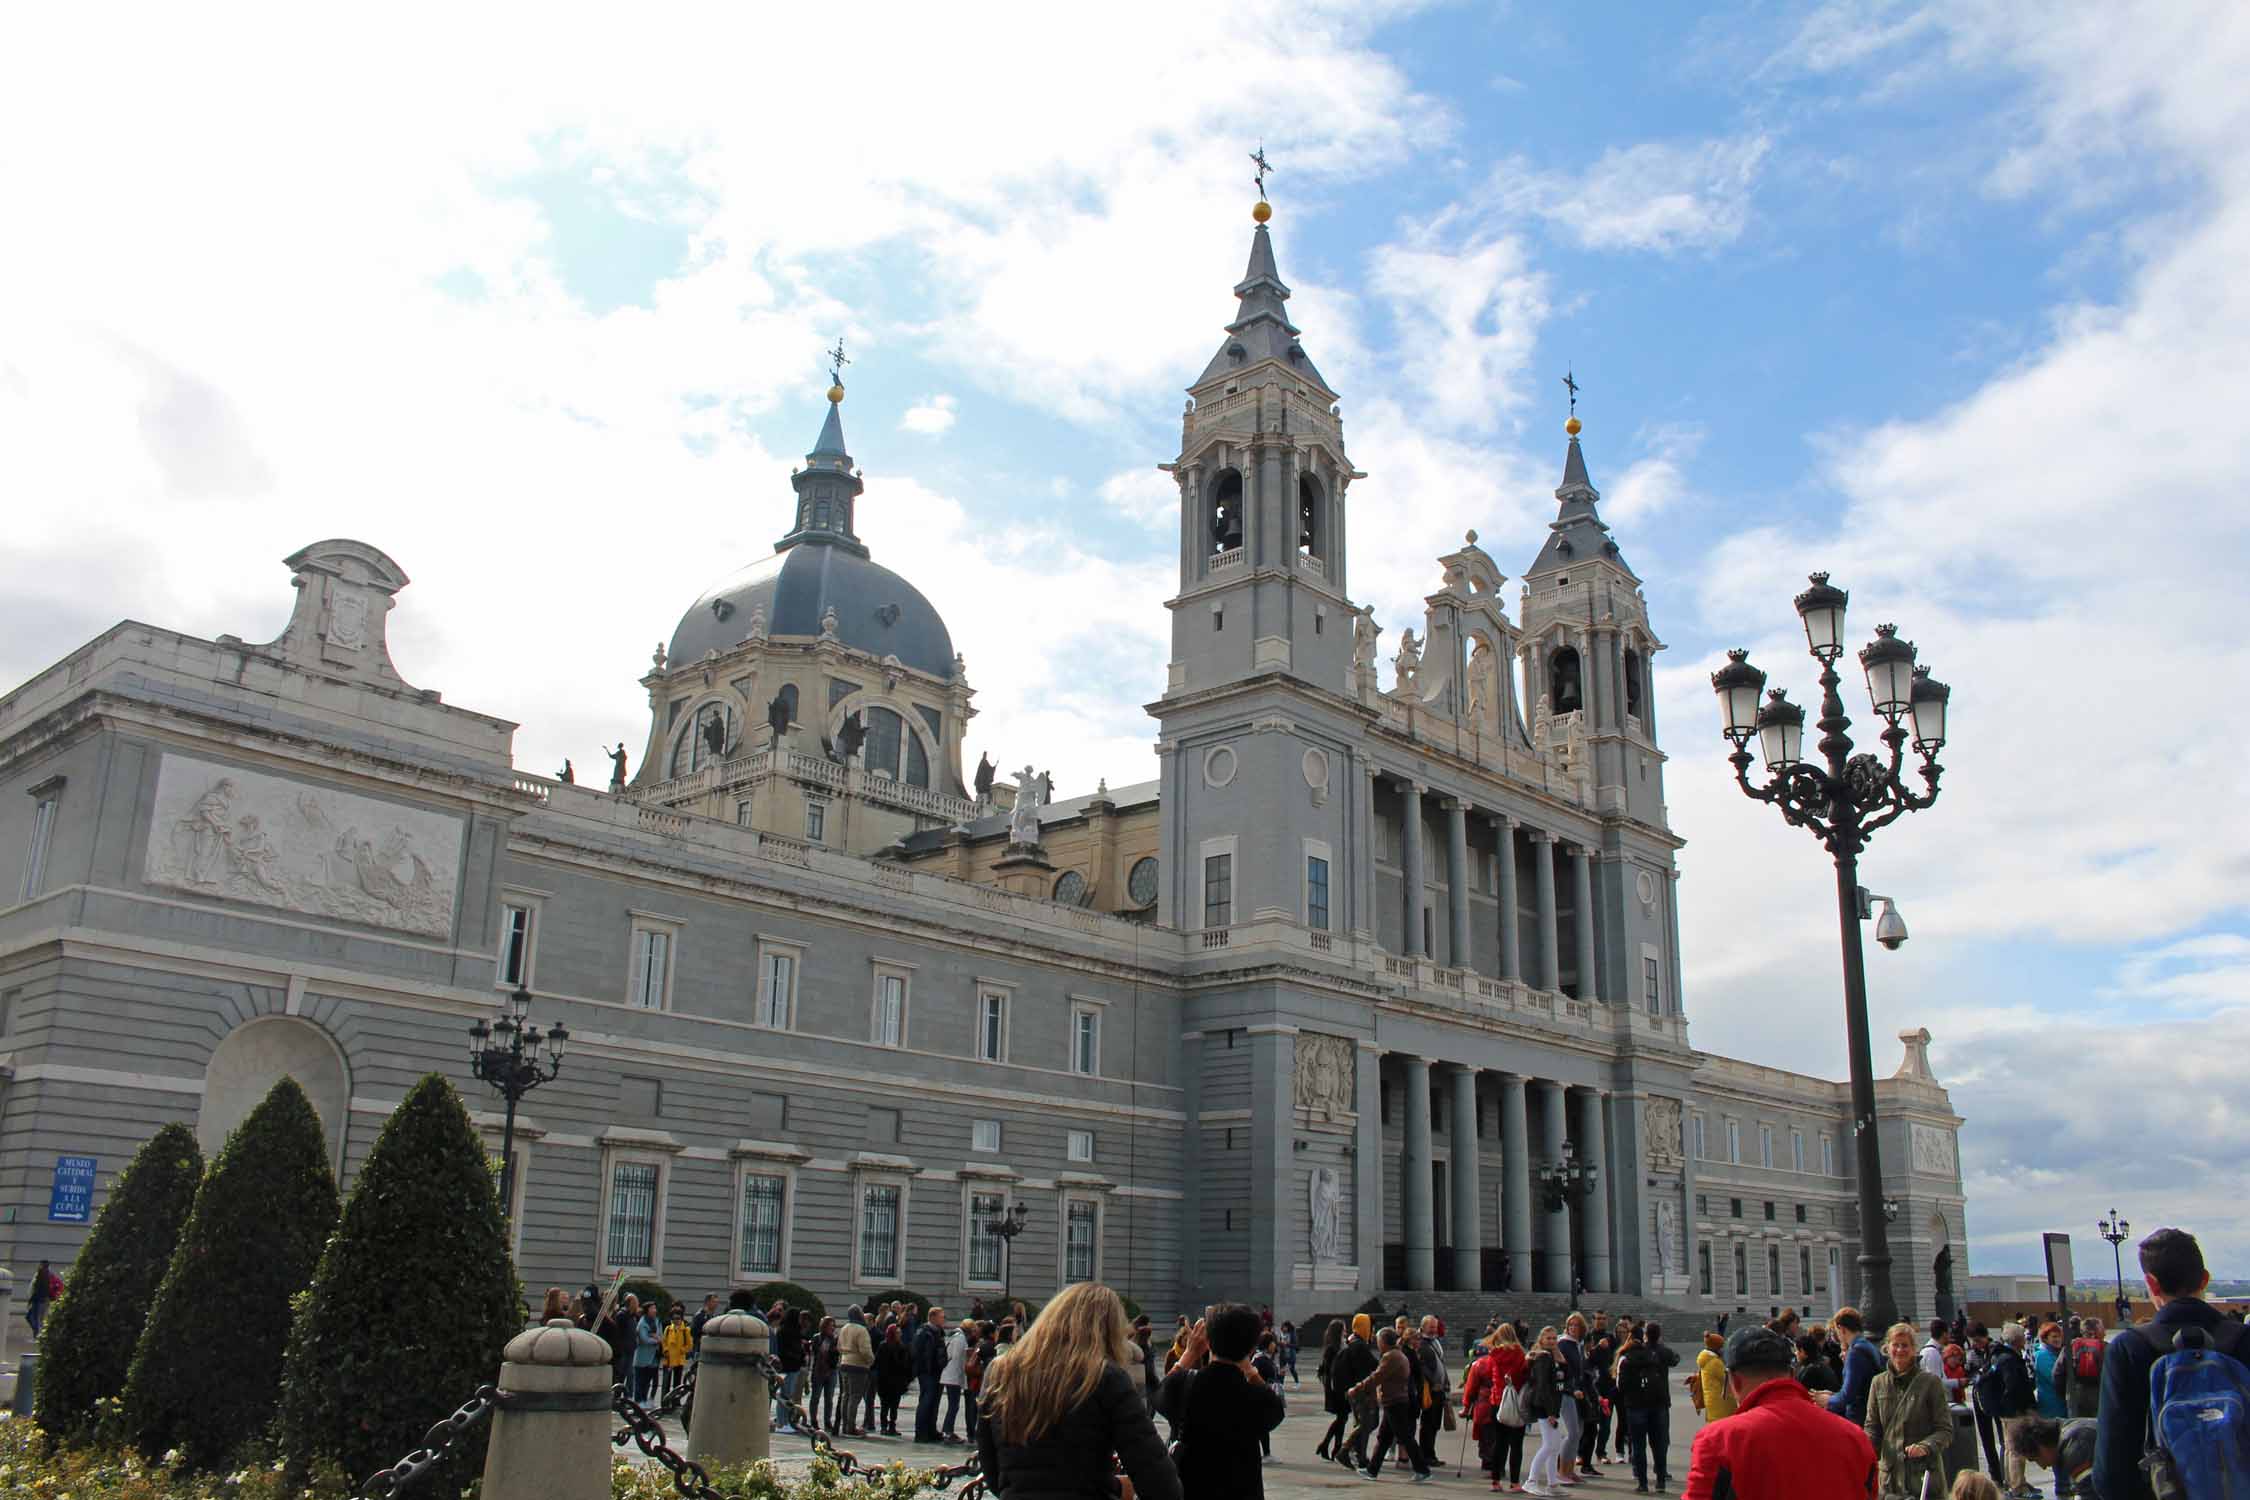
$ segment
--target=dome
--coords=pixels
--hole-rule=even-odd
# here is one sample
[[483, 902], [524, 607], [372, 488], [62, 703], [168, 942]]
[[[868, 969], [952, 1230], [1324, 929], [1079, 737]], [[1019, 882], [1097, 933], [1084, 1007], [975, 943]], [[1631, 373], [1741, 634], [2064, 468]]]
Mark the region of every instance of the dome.
[[837, 615], [836, 636], [845, 645], [879, 658], [895, 655], [905, 666], [949, 682], [955, 676], [954, 649], [942, 617], [920, 592], [894, 572], [842, 546], [796, 544], [735, 573], [705, 592], [678, 622], [668, 650], [668, 663], [685, 666], [712, 651], [729, 652], [749, 634], [753, 617], [762, 607], [769, 636], [819, 637], [823, 615], [832, 607]]

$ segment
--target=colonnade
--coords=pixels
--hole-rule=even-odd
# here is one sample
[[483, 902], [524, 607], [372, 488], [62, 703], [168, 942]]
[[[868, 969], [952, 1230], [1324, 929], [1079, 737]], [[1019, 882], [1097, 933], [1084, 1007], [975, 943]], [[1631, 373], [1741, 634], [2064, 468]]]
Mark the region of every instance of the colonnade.
[[[1470, 913], [1469, 821], [1473, 816], [1487, 820], [1494, 830], [1497, 854], [1499, 930], [1496, 978], [1552, 992], [1561, 990], [1561, 942], [1554, 848], [1560, 842], [1571, 858], [1574, 957], [1579, 999], [1600, 1000], [1594, 922], [1593, 850], [1583, 842], [1567, 841], [1552, 831], [1526, 827], [1512, 814], [1474, 809], [1460, 798], [1441, 797], [1437, 805], [1446, 815], [1445, 833], [1447, 950], [1455, 966], [1482, 970], [1485, 966], [1471, 961], [1474, 949]], [[1401, 863], [1404, 892], [1401, 952], [1408, 957], [1433, 958], [1423, 915], [1430, 910], [1423, 844], [1425, 786], [1410, 780], [1398, 781], [1403, 804]], [[1531, 841], [1536, 913], [1535, 950], [1527, 967], [1519, 921], [1518, 837]], [[1372, 762], [1362, 762], [1362, 825], [1373, 828], [1375, 784], [1383, 775]], [[1373, 910], [1371, 875], [1365, 910]]]
[[[1572, 1219], [1576, 1215], [1583, 1250], [1575, 1268], [1590, 1292], [1613, 1291], [1613, 1252], [1607, 1197], [1613, 1186], [1607, 1147], [1606, 1096], [1598, 1091], [1508, 1072], [1493, 1072], [1499, 1091], [1499, 1130], [1502, 1152], [1499, 1198], [1500, 1239], [1507, 1263], [1506, 1285], [1514, 1290], [1570, 1291], [1573, 1246]], [[1397, 1053], [1403, 1080], [1403, 1141], [1400, 1206], [1407, 1290], [1436, 1289], [1438, 1260], [1432, 1115], [1433, 1072], [1441, 1072], [1450, 1095], [1447, 1197], [1451, 1286], [1472, 1290], [1482, 1286], [1484, 1185], [1478, 1126], [1478, 1067]], [[1563, 1162], [1565, 1140], [1574, 1140], [1577, 1161], [1603, 1169], [1589, 1191], [1553, 1207], [1538, 1177], [1538, 1168]], [[1361, 1114], [1359, 1160], [1372, 1163], [1384, 1160], [1380, 1117]], [[1372, 1068], [1378, 1059], [1371, 1053], [1362, 1062]]]

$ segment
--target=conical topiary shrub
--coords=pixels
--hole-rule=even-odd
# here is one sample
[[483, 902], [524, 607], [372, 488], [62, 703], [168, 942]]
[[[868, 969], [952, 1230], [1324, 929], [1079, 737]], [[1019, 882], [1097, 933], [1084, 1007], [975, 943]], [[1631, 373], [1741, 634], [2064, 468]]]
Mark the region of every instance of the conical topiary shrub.
[[[428, 1429], [498, 1375], [503, 1347], [525, 1324], [520, 1292], [487, 1155], [456, 1091], [441, 1074], [422, 1078], [385, 1125], [363, 1166], [293, 1327], [279, 1430], [287, 1471], [304, 1475], [318, 1459], [332, 1460], [356, 1483], [417, 1446]], [[463, 1439], [431, 1477], [427, 1495], [451, 1495], [482, 1470], [487, 1428]]]
[[164, 1126], [142, 1147], [118, 1179], [71, 1269], [67, 1294], [53, 1305], [44, 1322], [36, 1371], [36, 1419], [42, 1427], [58, 1435], [81, 1439], [92, 1430], [97, 1402], [120, 1393], [145, 1322], [194, 1199], [204, 1163], [192, 1128], [175, 1122]]
[[205, 1175], [136, 1349], [124, 1391], [124, 1434], [151, 1459], [175, 1448], [196, 1468], [219, 1468], [246, 1444], [265, 1435], [275, 1412], [295, 1296], [309, 1283], [337, 1217], [337, 1192], [320, 1120], [300, 1086], [285, 1076], [226, 1142]]

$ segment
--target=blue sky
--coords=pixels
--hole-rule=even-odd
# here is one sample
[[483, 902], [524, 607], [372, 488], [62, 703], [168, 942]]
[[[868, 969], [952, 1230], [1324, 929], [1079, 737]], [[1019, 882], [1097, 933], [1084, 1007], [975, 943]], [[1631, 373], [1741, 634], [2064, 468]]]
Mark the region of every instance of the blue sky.
[[1536, 553], [1560, 469], [1561, 373], [1577, 370], [1592, 474], [1670, 650], [1658, 665], [1672, 818], [1684, 836], [1687, 1000], [1699, 1045], [1809, 1072], [1841, 1072], [1831, 892], [1818, 851], [1728, 787], [1706, 674], [1733, 643], [1809, 697], [1788, 600], [1814, 566], [1854, 589], [1856, 631], [1895, 619], [1958, 693], [1945, 801], [1878, 838], [1867, 879], [1902, 901], [1915, 941], [1871, 962], [1877, 1036], [1923, 1024], [1964, 1115], [1974, 1265], [2032, 1269], [2043, 1229], [2080, 1234], [2107, 1208], [2202, 1229], [2225, 1268], [2250, 1273], [2250, 1229], [2231, 1190], [2250, 1131], [2229, 1066], [2250, 1041], [2241, 593], [2250, 467], [2250, 161], [2250, 13], [2235, 5], [1837, 2], [1693, 7], [1158, 5], [1083, 17], [1049, 8], [840, 7], [819, 16], [448, 11], [443, 50], [408, 23], [373, 37], [298, 11], [145, 17], [144, 44], [91, 77], [36, 62], [96, 49], [81, 17], [41, 16], [0, 68], [0, 193], [39, 233], [0, 240], [0, 679], [19, 681], [120, 617], [255, 638], [277, 632], [288, 604], [278, 559], [314, 537], [352, 534], [386, 548], [415, 579], [392, 623], [401, 670], [455, 702], [519, 720], [518, 761], [540, 771], [644, 731], [647, 652], [710, 580], [767, 551], [821, 414], [819, 350], [841, 335], [852, 353], [845, 426], [869, 482], [862, 532], [945, 611], [979, 694], [969, 753], [1054, 766], [1067, 787], [1153, 774], [1146, 704], [1161, 688], [1174, 521], [1165, 479], [1183, 390], [1216, 347], [1248, 244], [1249, 150], [1272, 156], [1276, 243], [1308, 349], [1341, 394], [1352, 457], [1353, 580], [1395, 638], [1466, 527], [1512, 573]]

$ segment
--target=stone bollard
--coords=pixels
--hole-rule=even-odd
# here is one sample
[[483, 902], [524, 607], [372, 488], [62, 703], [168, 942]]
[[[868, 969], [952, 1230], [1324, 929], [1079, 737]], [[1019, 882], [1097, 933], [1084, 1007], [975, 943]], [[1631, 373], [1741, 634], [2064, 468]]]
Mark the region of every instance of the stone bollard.
[[483, 1500], [607, 1500], [612, 1491], [610, 1351], [605, 1341], [561, 1318], [521, 1333], [507, 1344], [499, 1377], [500, 1406], [494, 1413], [482, 1483]]
[[770, 1451], [771, 1390], [760, 1362], [769, 1350], [769, 1330], [766, 1322], [748, 1313], [731, 1312], [710, 1320], [705, 1326], [694, 1397], [688, 1456], [702, 1464], [743, 1464], [768, 1458]]
[[34, 1368], [20, 1371], [10, 1357], [9, 1345], [12, 1333], [12, 1303], [14, 1279], [12, 1272], [0, 1266], [0, 1399], [17, 1415], [31, 1415], [33, 1407], [32, 1377], [35, 1372], [36, 1359], [35, 1350], [32, 1362]]

